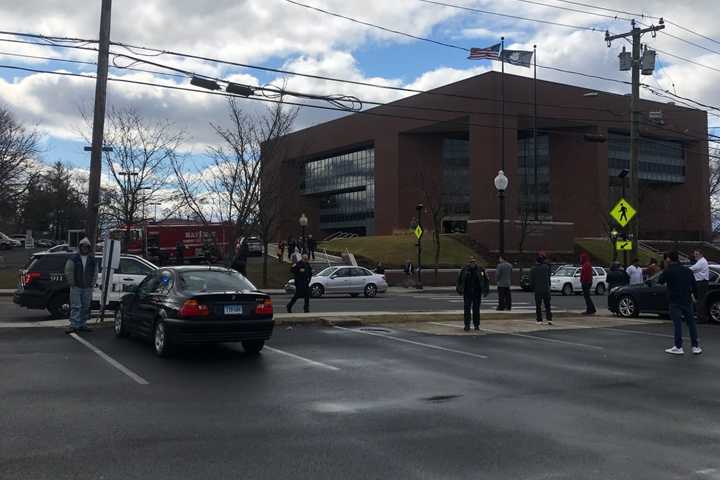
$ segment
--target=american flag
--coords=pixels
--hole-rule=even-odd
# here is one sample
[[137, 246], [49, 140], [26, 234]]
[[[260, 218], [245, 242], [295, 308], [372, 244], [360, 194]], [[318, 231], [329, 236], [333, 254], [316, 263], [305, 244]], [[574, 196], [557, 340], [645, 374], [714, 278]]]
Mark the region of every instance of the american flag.
[[486, 48], [471, 48], [469, 53], [468, 59], [478, 60], [483, 59], [499, 60], [499, 56], [501, 44], [499, 43]]

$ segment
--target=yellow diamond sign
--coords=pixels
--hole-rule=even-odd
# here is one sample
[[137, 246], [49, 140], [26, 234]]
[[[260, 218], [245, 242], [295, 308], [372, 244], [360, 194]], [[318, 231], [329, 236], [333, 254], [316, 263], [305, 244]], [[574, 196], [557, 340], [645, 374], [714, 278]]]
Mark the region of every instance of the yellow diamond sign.
[[423, 230], [419, 224], [415, 229], [414, 232], [417, 238], [419, 239], [421, 238], [423, 234]]
[[624, 228], [632, 219], [637, 213], [635, 209], [622, 197], [612, 209], [611, 208], [610, 215]]
[[619, 251], [631, 251], [633, 246], [633, 244], [632, 240], [620, 240], [616, 241], [616, 250]]

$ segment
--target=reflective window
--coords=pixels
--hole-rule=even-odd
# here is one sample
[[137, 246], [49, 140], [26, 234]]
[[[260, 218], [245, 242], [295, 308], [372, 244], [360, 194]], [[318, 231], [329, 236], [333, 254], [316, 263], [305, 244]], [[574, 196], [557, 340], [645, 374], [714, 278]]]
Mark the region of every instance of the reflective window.
[[[639, 142], [639, 176], [641, 180], [670, 183], [684, 183], [686, 166], [683, 147], [682, 143], [678, 142], [641, 138]], [[622, 169], [629, 169], [630, 149], [630, 137], [618, 134], [610, 134], [608, 140], [608, 175], [615, 178]]]
[[521, 214], [526, 214], [534, 220], [536, 211], [539, 218], [549, 218], [551, 214], [550, 177], [550, 163], [549, 140], [548, 135], [537, 135], [537, 160], [535, 160], [535, 150], [533, 137], [518, 139], [518, 174], [520, 182], [520, 198], [519, 209]]
[[470, 171], [469, 166], [469, 141], [464, 139], [454, 139], [448, 138], [443, 141], [442, 162], [442, 179], [441, 200], [445, 211], [448, 216], [459, 215], [469, 215], [470, 211], [470, 183], [468, 180]]

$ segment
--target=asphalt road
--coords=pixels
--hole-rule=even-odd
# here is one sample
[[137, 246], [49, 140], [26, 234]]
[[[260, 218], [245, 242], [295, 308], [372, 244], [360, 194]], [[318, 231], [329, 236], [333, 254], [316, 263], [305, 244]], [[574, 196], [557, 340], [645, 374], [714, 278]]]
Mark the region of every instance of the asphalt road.
[[670, 344], [668, 324], [647, 324], [607, 329], [551, 330], [521, 336], [463, 334], [433, 335], [407, 330], [350, 329], [309, 327], [279, 329], [260, 356], [248, 356], [236, 345], [187, 350], [170, 359], [156, 359], [147, 345], [134, 340], [116, 340], [108, 327], [84, 335], [85, 344], [52, 328], [0, 328], [0, 479], [280, 479], [285, 478], [342, 479], [715, 479], [720, 478], [720, 369], [716, 353], [720, 348], [720, 327], [701, 326], [704, 356], [670, 357], [661, 351]]

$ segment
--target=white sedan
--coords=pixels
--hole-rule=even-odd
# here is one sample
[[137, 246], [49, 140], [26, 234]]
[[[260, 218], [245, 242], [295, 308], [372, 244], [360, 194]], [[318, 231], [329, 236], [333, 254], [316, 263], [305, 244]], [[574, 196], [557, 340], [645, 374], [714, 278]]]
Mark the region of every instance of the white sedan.
[[[563, 295], [571, 295], [583, 292], [580, 280], [580, 267], [571, 265], [565, 265], [556, 270], [551, 276], [551, 292], [559, 292]], [[603, 295], [607, 289], [607, 282], [606, 280], [607, 274], [604, 268], [600, 267], [592, 267], [593, 275], [591, 291], [599, 295]]]
[[[388, 286], [384, 275], [374, 273], [364, 267], [344, 266], [330, 267], [324, 269], [312, 277], [310, 283], [311, 296], [315, 298], [321, 297], [325, 294], [349, 294], [354, 297], [362, 294], [366, 297], [375, 297], [377, 293], [382, 293], [386, 291]], [[291, 279], [286, 283], [285, 288], [286, 292], [294, 294], [295, 288], [294, 280]]]

